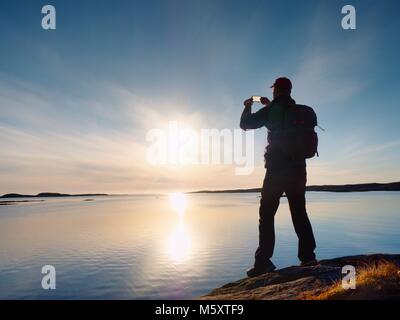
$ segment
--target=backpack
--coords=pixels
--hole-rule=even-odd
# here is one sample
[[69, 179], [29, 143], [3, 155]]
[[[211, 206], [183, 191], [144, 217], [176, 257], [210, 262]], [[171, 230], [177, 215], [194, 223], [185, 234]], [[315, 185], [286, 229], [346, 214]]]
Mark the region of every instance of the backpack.
[[316, 114], [312, 108], [304, 105], [291, 104], [286, 106], [285, 110], [281, 116], [282, 121], [279, 126], [271, 130], [271, 143], [283, 153], [286, 157], [293, 159], [307, 159], [312, 158], [316, 155], [319, 156], [318, 151], [318, 136], [314, 129], [318, 125]]

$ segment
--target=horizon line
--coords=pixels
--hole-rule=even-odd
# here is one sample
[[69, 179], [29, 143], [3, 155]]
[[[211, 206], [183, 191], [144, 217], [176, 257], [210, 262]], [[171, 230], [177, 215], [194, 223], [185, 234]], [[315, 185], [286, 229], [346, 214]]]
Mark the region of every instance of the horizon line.
[[[44, 195], [41, 197], [55, 197], [59, 196], [61, 197], [76, 196], [74, 197], [83, 196], [128, 196], [151, 195], [164, 195], [169, 194], [176, 191], [153, 192], [145, 193], [102, 193], [98, 192], [94, 193], [80, 193], [76, 194], [55, 192], [49, 192], [40, 192], [36, 194], [29, 194], [17, 193], [13, 192], [0, 195], [0, 198], [8, 196], [14, 195], [18, 197], [40, 197], [40, 195]], [[400, 181], [395, 181], [393, 182], [373, 182], [350, 184], [352, 183], [342, 184], [333, 184], [311, 185], [305, 187], [307, 188], [329, 188], [367, 186], [375, 185], [376, 186], [384, 186], [398, 184], [400, 188]], [[251, 188], [227, 189], [206, 189], [187, 191], [183, 191], [181, 192], [187, 194], [200, 193], [212, 193], [245, 192], [256, 192], [262, 188], [260, 187], [249, 187]]]

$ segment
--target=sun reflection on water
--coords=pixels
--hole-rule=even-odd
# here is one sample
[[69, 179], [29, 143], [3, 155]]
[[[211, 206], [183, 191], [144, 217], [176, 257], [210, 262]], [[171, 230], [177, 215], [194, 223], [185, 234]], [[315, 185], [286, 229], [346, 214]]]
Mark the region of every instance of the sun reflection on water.
[[179, 220], [175, 228], [169, 237], [168, 246], [169, 255], [174, 261], [181, 262], [187, 259], [191, 252], [191, 239], [186, 227], [184, 218], [187, 204], [187, 199], [185, 194], [176, 192], [170, 194], [170, 202], [172, 207], [176, 212], [178, 214]]
[[186, 196], [184, 193], [176, 192], [170, 194], [170, 202], [173, 209], [178, 213], [180, 217], [183, 217], [185, 212], [186, 208], [187, 201]]

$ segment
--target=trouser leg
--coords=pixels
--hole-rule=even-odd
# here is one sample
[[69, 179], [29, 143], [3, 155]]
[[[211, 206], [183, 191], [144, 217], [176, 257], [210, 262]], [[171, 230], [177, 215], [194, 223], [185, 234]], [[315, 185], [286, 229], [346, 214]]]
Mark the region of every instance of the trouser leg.
[[259, 245], [255, 255], [255, 266], [263, 266], [268, 259], [272, 257], [274, 249], [275, 241], [274, 218], [279, 205], [280, 199], [283, 193], [283, 189], [279, 186], [269, 174], [267, 174], [264, 180], [260, 202], [259, 215]]
[[315, 240], [311, 224], [306, 211], [305, 193], [306, 179], [306, 170], [294, 173], [291, 180], [286, 189], [286, 193], [290, 208], [293, 223], [298, 239], [298, 256], [301, 261], [306, 261], [315, 259], [315, 255], [314, 251], [316, 247]]

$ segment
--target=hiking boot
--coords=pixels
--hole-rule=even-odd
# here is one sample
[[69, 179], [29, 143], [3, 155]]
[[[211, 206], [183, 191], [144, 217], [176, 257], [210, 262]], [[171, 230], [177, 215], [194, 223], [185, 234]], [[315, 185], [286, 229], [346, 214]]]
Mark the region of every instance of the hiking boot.
[[260, 275], [274, 271], [276, 268], [276, 267], [269, 259], [267, 263], [267, 264], [263, 266], [255, 266], [247, 271], [247, 276], [250, 277], [256, 277]]
[[318, 261], [316, 259], [312, 259], [310, 260], [306, 260], [301, 262], [300, 266], [303, 267], [314, 266], [318, 264]]

